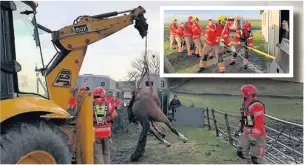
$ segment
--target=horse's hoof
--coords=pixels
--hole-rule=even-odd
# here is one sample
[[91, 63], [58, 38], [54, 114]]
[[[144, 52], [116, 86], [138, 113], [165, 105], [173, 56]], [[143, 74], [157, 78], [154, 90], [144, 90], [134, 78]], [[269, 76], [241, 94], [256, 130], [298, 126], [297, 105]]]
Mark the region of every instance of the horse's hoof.
[[165, 143], [166, 147], [170, 147], [171, 145], [168, 141], [164, 140], [164, 145]]
[[188, 139], [184, 139], [183, 142], [184, 143], [188, 142]]
[[139, 157], [137, 156], [132, 155], [130, 158], [131, 161], [134, 162], [139, 160]]
[[162, 138], [165, 138], [166, 135], [164, 134], [160, 134]]

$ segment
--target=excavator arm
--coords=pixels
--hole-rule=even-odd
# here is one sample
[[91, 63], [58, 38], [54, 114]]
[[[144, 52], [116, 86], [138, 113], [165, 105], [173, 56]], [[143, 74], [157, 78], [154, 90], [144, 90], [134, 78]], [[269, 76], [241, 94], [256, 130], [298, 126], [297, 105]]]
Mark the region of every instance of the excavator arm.
[[[148, 25], [144, 17], [145, 9], [140, 6], [135, 9], [119, 12], [113, 12], [92, 16], [81, 16], [74, 20], [72, 25], [66, 26], [56, 31], [52, 32], [52, 41], [59, 50], [57, 54], [44, 69], [44, 73], [46, 77], [49, 94], [50, 99], [62, 108], [66, 109], [68, 105], [68, 101], [71, 95], [71, 91], [75, 88], [80, 69], [82, 65], [86, 52], [87, 46], [111, 35], [136, 22], [134, 26], [139, 32], [139, 33], [143, 39], [147, 35]], [[123, 15], [117, 16], [120, 14], [125, 14]]]

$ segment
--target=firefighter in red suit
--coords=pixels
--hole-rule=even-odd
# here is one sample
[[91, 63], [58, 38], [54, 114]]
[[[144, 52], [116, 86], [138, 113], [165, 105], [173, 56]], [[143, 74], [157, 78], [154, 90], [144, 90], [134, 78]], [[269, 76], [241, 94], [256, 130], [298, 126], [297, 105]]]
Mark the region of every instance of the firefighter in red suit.
[[[233, 58], [231, 59], [232, 61], [230, 62], [232, 62], [237, 59], [236, 58], [237, 55], [235, 47], [233, 46], [230, 40], [230, 30], [231, 30], [230, 28], [232, 25], [230, 21], [227, 21], [224, 26], [224, 30], [223, 28], [221, 35], [221, 39], [224, 40], [220, 42], [220, 46], [226, 46], [224, 45], [225, 43], [227, 47], [229, 47], [232, 53]], [[225, 67], [224, 62], [223, 63], [224, 68], [221, 69], [219, 66], [219, 71], [222, 72], [220, 71], [225, 71]]]
[[196, 47], [196, 49], [195, 54], [201, 57], [203, 56], [203, 47], [201, 39], [201, 36], [205, 34], [204, 33], [201, 28], [199, 24], [197, 23], [199, 23], [199, 19], [197, 17], [193, 17], [192, 19], [193, 23], [192, 28], [193, 37], [193, 41]]
[[175, 49], [177, 46], [175, 39], [175, 35], [177, 30], [177, 20], [174, 18], [173, 18], [171, 23], [169, 27], [169, 31], [170, 35], [169, 37], [170, 41], [170, 49]]
[[184, 24], [182, 23], [180, 23], [177, 28], [177, 30], [175, 34], [175, 39], [177, 43], [178, 52], [181, 53], [183, 52], [183, 40]]
[[93, 90], [94, 104], [94, 114], [93, 118], [95, 130], [96, 140], [95, 138], [94, 149], [94, 163], [97, 164], [109, 164], [111, 163], [110, 156], [110, 146], [111, 144], [109, 138], [110, 140], [111, 132], [111, 124], [110, 122], [115, 119], [118, 115], [112, 106], [107, 100], [105, 96], [106, 92], [102, 87], [98, 87]]
[[[251, 32], [251, 28], [249, 27], [242, 29], [238, 28], [237, 27], [235, 39], [237, 45], [236, 48], [237, 50], [242, 49], [242, 48], [245, 50], [244, 53], [244, 57], [245, 59], [243, 61], [244, 69], [247, 69], [249, 54], [249, 50], [247, 48], [243, 48], [245, 46], [253, 48], [253, 37]], [[237, 54], [235, 54], [232, 59], [230, 65], [234, 65], [236, 61]]]
[[246, 163], [260, 164], [264, 164], [264, 158], [266, 142], [265, 137], [266, 139], [265, 118], [265, 106], [257, 97], [257, 89], [252, 85], [249, 84], [242, 86], [241, 91], [244, 100], [241, 111], [242, 113], [240, 125], [242, 130], [242, 133], [239, 138], [239, 142], [237, 150], [237, 155], [242, 159], [241, 163], [248, 164]]
[[199, 67], [201, 68], [198, 71], [198, 73], [202, 72], [207, 64], [208, 57], [210, 52], [215, 51], [216, 54], [218, 54], [218, 48], [219, 50], [216, 40], [217, 42], [216, 33], [216, 27], [213, 22], [212, 19], [209, 19], [208, 22], [208, 24], [206, 28], [206, 34], [205, 32], [206, 39], [204, 48], [203, 52], [203, 56], [201, 57]]
[[192, 30], [192, 24], [193, 26], [192, 19], [194, 17], [190, 16], [188, 17], [188, 21], [185, 25], [184, 30], [184, 39], [186, 44], [188, 57], [191, 57], [193, 53], [192, 50], [193, 41], [192, 36], [193, 35]]
[[119, 93], [117, 93], [115, 99], [115, 109], [120, 109], [122, 105], [123, 102], [122, 101], [120, 98]]

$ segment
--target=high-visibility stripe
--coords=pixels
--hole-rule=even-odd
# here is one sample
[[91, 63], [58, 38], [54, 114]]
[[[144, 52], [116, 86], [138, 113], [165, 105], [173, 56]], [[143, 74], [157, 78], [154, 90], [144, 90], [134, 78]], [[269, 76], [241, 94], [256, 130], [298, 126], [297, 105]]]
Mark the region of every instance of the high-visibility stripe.
[[248, 61], [247, 60], [243, 60], [243, 64], [246, 65], [248, 64]]
[[263, 116], [264, 114], [264, 112], [263, 111], [259, 111], [254, 113], [254, 117]]
[[211, 44], [213, 43], [207, 40], [206, 41], [207, 43]]
[[227, 33], [226, 35], [222, 36], [224, 37], [228, 37]]
[[253, 39], [253, 37], [249, 37], [248, 40]]
[[262, 131], [256, 128], [254, 129], [252, 129], [252, 133], [258, 134], [262, 133], [260, 132]]
[[204, 67], [205, 66], [205, 62], [201, 60], [199, 65], [200, 67]]

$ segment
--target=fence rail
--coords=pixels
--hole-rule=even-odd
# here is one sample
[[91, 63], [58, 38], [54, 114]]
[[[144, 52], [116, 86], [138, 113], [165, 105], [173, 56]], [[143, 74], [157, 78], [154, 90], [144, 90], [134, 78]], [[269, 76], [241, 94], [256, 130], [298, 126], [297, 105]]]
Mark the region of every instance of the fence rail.
[[[266, 127], [267, 133], [266, 140], [267, 142], [265, 156], [266, 162], [270, 164], [303, 164], [303, 135], [300, 135], [303, 131], [303, 125], [298, 124], [283, 120], [277, 118], [266, 114]], [[238, 126], [240, 115], [233, 114], [224, 112], [206, 107], [204, 110], [204, 127], [206, 127], [210, 130], [215, 130], [217, 137], [224, 137], [231, 145], [238, 146], [238, 138], [233, 135]], [[271, 128], [275, 126], [279, 126], [279, 130], [278, 128]], [[297, 132], [292, 132], [293, 129]], [[292, 135], [293, 133], [298, 135]], [[285, 133], [286, 129], [288, 131]], [[299, 136], [301, 137], [295, 137]]]

